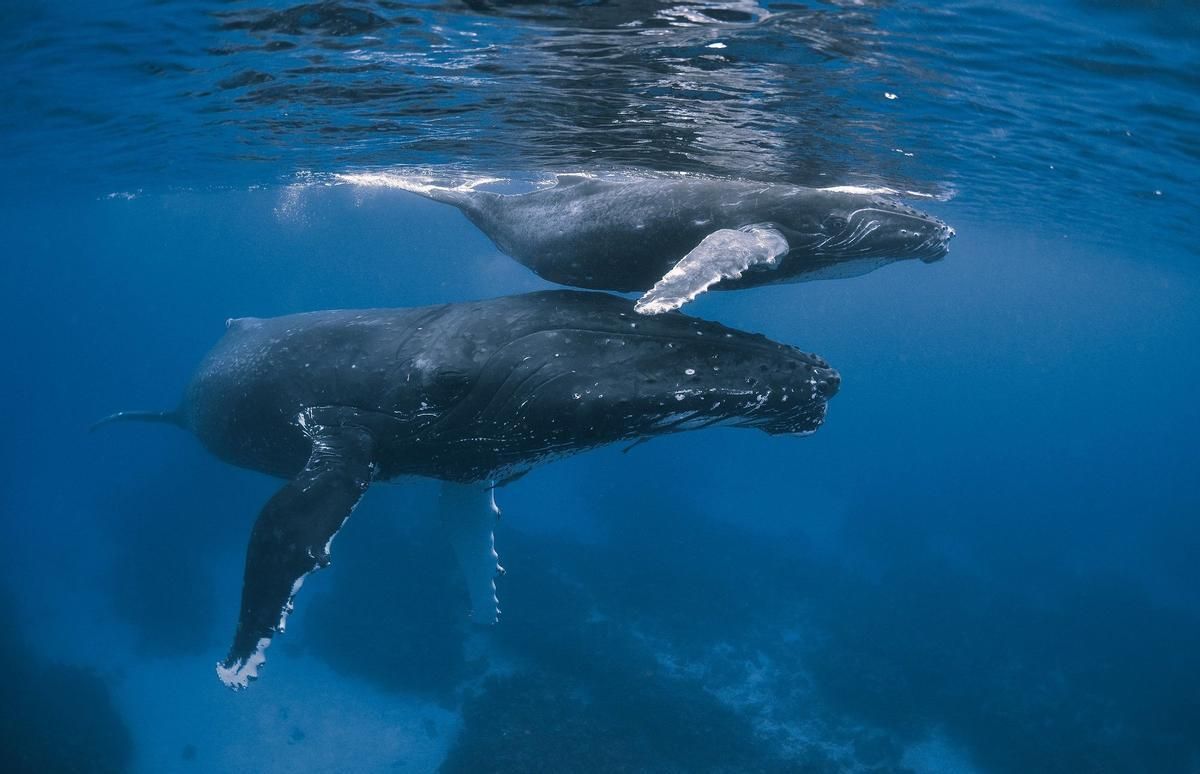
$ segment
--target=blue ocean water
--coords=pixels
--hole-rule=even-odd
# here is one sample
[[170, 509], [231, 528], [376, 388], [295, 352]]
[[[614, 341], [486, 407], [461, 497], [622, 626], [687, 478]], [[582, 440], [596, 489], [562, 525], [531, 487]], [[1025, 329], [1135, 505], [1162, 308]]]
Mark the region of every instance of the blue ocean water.
[[[0, 160], [9, 182], [1, 194], [5, 420], [0, 508], [8, 541], [0, 592], [8, 623], [0, 643], [9, 670], [0, 722], [5, 771], [507, 772], [1200, 772], [1200, 495], [1197, 490], [1200, 299], [1194, 184], [1200, 176], [1200, 9], [1192, 2], [933, 3], [657, 2], [119, 2], [99, 4], [13, 0], [0, 7]], [[893, 187], [957, 228], [950, 256], [936, 263], [901, 262], [862, 277], [703, 295], [687, 312], [821, 353], [843, 376], [824, 428], [802, 440], [720, 428], [590, 452], [542, 467], [499, 491], [502, 622], [488, 630], [468, 626], [463, 585], [432, 517], [438, 484], [415, 479], [373, 488], [338, 537], [331, 568], [309, 577], [260, 681], [235, 695], [214, 677], [236, 620], [244, 550], [254, 518], [279, 482], [214, 460], [188, 435], [164, 426], [87, 427], [118, 408], [170, 408], [229, 317], [482, 299], [550, 287], [497, 249], [456, 210], [400, 191], [342, 185], [337, 174], [365, 171], [492, 175], [520, 182], [579, 171], [676, 171], [802, 184]]]

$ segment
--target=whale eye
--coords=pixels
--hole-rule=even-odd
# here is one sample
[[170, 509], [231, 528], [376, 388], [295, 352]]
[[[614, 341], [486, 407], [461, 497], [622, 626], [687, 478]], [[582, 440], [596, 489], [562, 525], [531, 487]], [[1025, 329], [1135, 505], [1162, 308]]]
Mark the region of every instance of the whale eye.
[[455, 368], [440, 368], [435, 371], [432, 387], [436, 394], [438, 400], [453, 401], [460, 399], [469, 389], [471, 382], [471, 375]]
[[827, 232], [839, 232], [845, 229], [848, 223], [845, 218], [834, 215], [830, 215], [821, 224], [822, 229]]

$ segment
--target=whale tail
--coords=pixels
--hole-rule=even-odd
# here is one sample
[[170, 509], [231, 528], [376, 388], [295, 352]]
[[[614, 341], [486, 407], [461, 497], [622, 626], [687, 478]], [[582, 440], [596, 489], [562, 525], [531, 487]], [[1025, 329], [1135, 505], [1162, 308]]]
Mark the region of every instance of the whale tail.
[[477, 181], [471, 181], [455, 187], [438, 186], [432, 185], [419, 188], [410, 188], [406, 189], [432, 200], [457, 207], [470, 219], [480, 225], [475, 219], [484, 215], [493, 203], [501, 199], [501, 195], [490, 191], [476, 190], [475, 186], [497, 180], [492, 178], [484, 178]]
[[463, 189], [436, 187], [431, 187], [416, 193], [438, 202], [452, 205], [468, 213], [478, 209], [480, 200], [496, 196], [496, 194]]
[[480, 186], [491, 183], [506, 182], [505, 178], [489, 177], [469, 177], [456, 180], [435, 177], [428, 175], [397, 172], [362, 172], [360, 173], [339, 173], [334, 176], [335, 180], [355, 186], [399, 189], [417, 194], [433, 200], [461, 207], [467, 206], [480, 198], [493, 198], [499, 195], [490, 192], [478, 190]]
[[168, 411], [118, 411], [95, 422], [89, 428], [89, 432], [94, 431], [103, 426], [114, 422], [135, 421], [171, 424], [183, 428], [183, 417], [177, 409]]

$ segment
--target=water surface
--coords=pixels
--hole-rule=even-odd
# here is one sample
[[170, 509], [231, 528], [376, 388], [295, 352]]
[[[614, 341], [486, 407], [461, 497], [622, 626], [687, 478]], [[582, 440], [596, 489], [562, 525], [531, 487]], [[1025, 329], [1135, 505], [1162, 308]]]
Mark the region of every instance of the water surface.
[[[1200, 307], [1193, 186], [1200, 173], [1198, 16], [1193, 3], [915, 3], [593, 2], [157, 3], [129, 0], [108, 4], [13, 2], [0, 9], [0, 160], [9, 183], [2, 195], [6, 426], [0, 506], [9, 542], [0, 597], [11, 622], [0, 648], [15, 669], [0, 736], [18, 771], [511, 771], [1200, 772], [1200, 542], [1197, 450]], [[89, 422], [118, 408], [169, 408], [229, 317], [334, 308], [442, 303], [548, 287], [497, 249], [454, 210], [402, 192], [337, 184], [337, 174], [376, 170], [499, 176], [523, 186], [557, 171], [647, 171], [896, 189], [958, 229], [948, 259], [896, 264], [861, 278], [706, 294], [688, 312], [821, 353], [844, 377], [824, 428], [802, 441], [725, 428], [659, 439], [628, 452], [608, 448], [540, 468], [501, 492], [502, 624], [484, 633], [466, 626], [464, 591], [430, 517], [437, 485], [414, 480], [372, 490], [338, 539], [332, 568], [310, 578], [259, 682], [235, 696], [212, 675], [232, 631], [245, 544], [253, 519], [278, 482], [220, 464], [170, 427], [125, 427], [89, 436]]]

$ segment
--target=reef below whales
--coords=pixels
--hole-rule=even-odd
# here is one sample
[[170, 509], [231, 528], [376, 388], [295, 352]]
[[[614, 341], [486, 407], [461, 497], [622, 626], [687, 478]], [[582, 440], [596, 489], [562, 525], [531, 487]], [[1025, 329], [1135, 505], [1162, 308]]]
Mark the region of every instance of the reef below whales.
[[228, 686], [243, 687], [257, 675], [272, 637], [282, 629], [305, 575], [328, 564], [332, 540], [371, 483], [411, 474], [457, 483], [443, 499], [452, 543], [464, 569], [477, 620], [495, 621], [494, 484], [513, 480], [539, 461], [612, 443], [722, 424], [759, 429], [770, 434], [808, 434], [819, 428], [840, 378], [822, 359], [766, 338], [679, 314], [639, 316], [630, 301], [601, 293], [547, 291], [483, 301], [418, 308], [311, 312], [275, 318], [230, 320], [226, 333], [200, 365], [178, 409], [168, 412], [121, 412], [101, 421], [142, 420], [169, 422], [190, 430], [210, 452], [226, 462], [289, 480], [263, 508], [249, 539], [239, 620], [233, 644], [217, 673]]
[[635, 310], [648, 315], [674, 310], [711, 288], [726, 290], [771, 284], [857, 276], [898, 260], [917, 259], [930, 263], [945, 256], [955, 231], [938, 219], [877, 192], [849, 187], [811, 188], [787, 184], [678, 175], [618, 174], [556, 174], [554, 185], [519, 194], [500, 194], [478, 188], [497, 179], [485, 178], [453, 187], [436, 185], [423, 178], [383, 173], [339, 174], [338, 180], [357, 185], [400, 188], [459, 208], [499, 248], [550, 282], [595, 290], [644, 291]]

